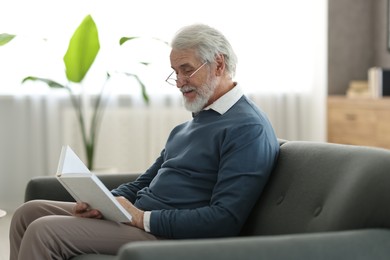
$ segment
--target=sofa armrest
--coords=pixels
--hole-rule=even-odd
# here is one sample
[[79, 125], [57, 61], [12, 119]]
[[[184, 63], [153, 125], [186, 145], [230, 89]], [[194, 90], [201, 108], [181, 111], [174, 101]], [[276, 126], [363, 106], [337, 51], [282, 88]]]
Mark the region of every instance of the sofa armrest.
[[[25, 193], [25, 201], [37, 199], [42, 199], [62, 201], [75, 201], [62, 185], [58, 181], [55, 176], [41, 176], [39, 177], [35, 177], [30, 180], [27, 185]], [[140, 174], [132, 173], [121, 174], [117, 174], [101, 174], [97, 175], [99, 179], [103, 182], [109, 190], [117, 187], [121, 184], [135, 180]]]
[[259, 260], [264, 259], [298, 259], [314, 259], [331, 260], [335, 259], [352, 260], [363, 259], [367, 260], [372, 259], [388, 259], [390, 252], [390, 231], [385, 229], [369, 229], [365, 230], [343, 231], [316, 233], [289, 235], [261, 236], [218, 239], [152, 241], [128, 243], [119, 250], [118, 260], [125, 260], [129, 259], [136, 260], [170, 260], [175, 259], [198, 260], [209, 260], [222, 259], [226, 260], [247, 259]]

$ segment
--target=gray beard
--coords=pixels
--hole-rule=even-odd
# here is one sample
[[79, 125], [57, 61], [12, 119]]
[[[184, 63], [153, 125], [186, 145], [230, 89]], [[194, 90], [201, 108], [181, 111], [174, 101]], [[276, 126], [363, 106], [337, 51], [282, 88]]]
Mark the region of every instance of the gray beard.
[[203, 84], [200, 88], [196, 88], [192, 86], [185, 86], [181, 89], [186, 90], [193, 90], [197, 93], [196, 98], [192, 101], [188, 101], [184, 96], [183, 101], [184, 105], [187, 110], [193, 113], [197, 113], [201, 111], [206, 105], [207, 104], [214, 93], [217, 85], [216, 80], [211, 79], [208, 83]]

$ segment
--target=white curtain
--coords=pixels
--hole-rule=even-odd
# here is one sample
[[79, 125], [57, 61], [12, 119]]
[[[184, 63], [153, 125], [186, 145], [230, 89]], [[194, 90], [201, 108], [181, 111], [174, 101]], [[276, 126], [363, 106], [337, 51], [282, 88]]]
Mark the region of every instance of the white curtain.
[[[93, 1], [4, 0], [1, 4], [0, 33], [14, 33], [18, 35], [12, 43], [0, 47], [0, 155], [0, 207], [11, 211], [23, 201], [24, 190], [28, 180], [35, 176], [55, 174], [61, 146], [69, 143], [84, 159], [76, 121], [66, 93], [59, 91], [49, 91], [44, 85], [20, 84], [21, 78], [31, 75], [54, 78], [60, 81], [64, 79], [61, 60], [71, 34], [86, 14], [92, 14], [98, 26], [101, 39], [101, 53], [94, 67], [94, 74], [88, 76], [85, 83], [88, 87], [97, 85], [107, 67], [119, 65], [127, 69], [136, 69], [146, 84], [151, 95], [151, 105], [147, 108], [140, 99], [138, 87], [128, 88], [128, 84], [112, 82], [118, 92], [112, 94], [109, 106], [104, 116], [97, 149], [97, 166], [107, 171], [123, 172], [144, 170], [154, 159], [160, 151], [170, 130], [173, 126], [190, 118], [190, 114], [183, 109], [177, 89], [163, 85], [165, 77], [170, 73], [169, 48], [160, 46], [154, 50], [141, 44], [145, 52], [132, 52], [126, 49], [118, 51], [117, 42], [121, 36], [145, 35], [169, 41], [174, 32], [183, 25], [195, 22], [208, 23], [224, 32], [236, 50], [239, 60], [236, 79], [248, 94], [268, 115], [279, 137], [288, 140], [302, 140], [325, 141], [325, 130], [327, 1], [298, 0], [256, 1], [217, 1], [199, 0], [189, 5], [177, 0], [158, 1], [148, 0], [134, 2], [113, 0], [107, 5]], [[146, 69], [138, 70], [128, 60], [145, 55], [154, 63]], [[37, 9], [43, 6], [51, 11], [41, 12]], [[109, 51], [115, 48], [114, 55]], [[119, 61], [112, 57], [121, 57]]]

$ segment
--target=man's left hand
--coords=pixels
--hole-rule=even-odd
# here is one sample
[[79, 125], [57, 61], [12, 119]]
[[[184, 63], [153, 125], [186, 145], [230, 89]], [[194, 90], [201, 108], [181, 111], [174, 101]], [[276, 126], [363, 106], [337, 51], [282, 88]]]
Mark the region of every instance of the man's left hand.
[[132, 218], [131, 222], [127, 223], [133, 226], [137, 227], [143, 230], [144, 230], [144, 221], [143, 223], [144, 215], [144, 211], [141, 210], [137, 208], [129, 201], [124, 197], [122, 196], [118, 196], [120, 197], [116, 197], [117, 201], [129, 212], [132, 217]]

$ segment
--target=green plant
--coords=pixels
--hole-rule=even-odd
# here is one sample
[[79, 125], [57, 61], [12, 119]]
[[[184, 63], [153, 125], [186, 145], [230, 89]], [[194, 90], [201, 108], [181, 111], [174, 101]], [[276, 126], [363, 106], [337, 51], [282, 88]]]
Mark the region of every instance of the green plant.
[[[86, 121], [88, 116], [84, 110], [83, 98], [79, 91], [75, 91], [74, 86], [82, 86], [83, 80], [93, 64], [100, 49], [100, 45], [98, 31], [97, 27], [91, 15], [87, 15], [78, 27], [71, 38], [66, 52], [63, 58], [65, 66], [66, 77], [68, 81], [65, 85], [51, 79], [32, 76], [25, 77], [22, 82], [31, 81], [40, 81], [52, 88], [56, 88], [65, 89], [69, 93], [72, 105], [76, 113], [86, 156], [87, 164], [88, 169], [93, 169], [94, 165], [94, 158], [98, 134], [102, 119], [103, 114], [107, 99], [104, 94], [104, 88], [111, 76], [107, 71], [106, 76], [106, 80], [97, 97], [92, 104], [92, 114], [90, 118], [89, 127]], [[132, 73], [124, 73], [128, 76], [135, 78], [141, 88], [143, 99], [147, 104], [149, 101], [145, 86], [137, 75]], [[120, 45], [130, 40], [136, 39], [138, 37], [122, 37], [119, 42]], [[3, 41], [12, 40], [9, 36], [4, 36]], [[140, 62], [145, 65], [149, 63]], [[1, 44], [2, 38], [0, 39]]]
[[0, 46], [4, 45], [11, 41], [15, 36], [16, 35], [6, 34], [8, 33], [3, 33], [1, 34], [0, 35]]

